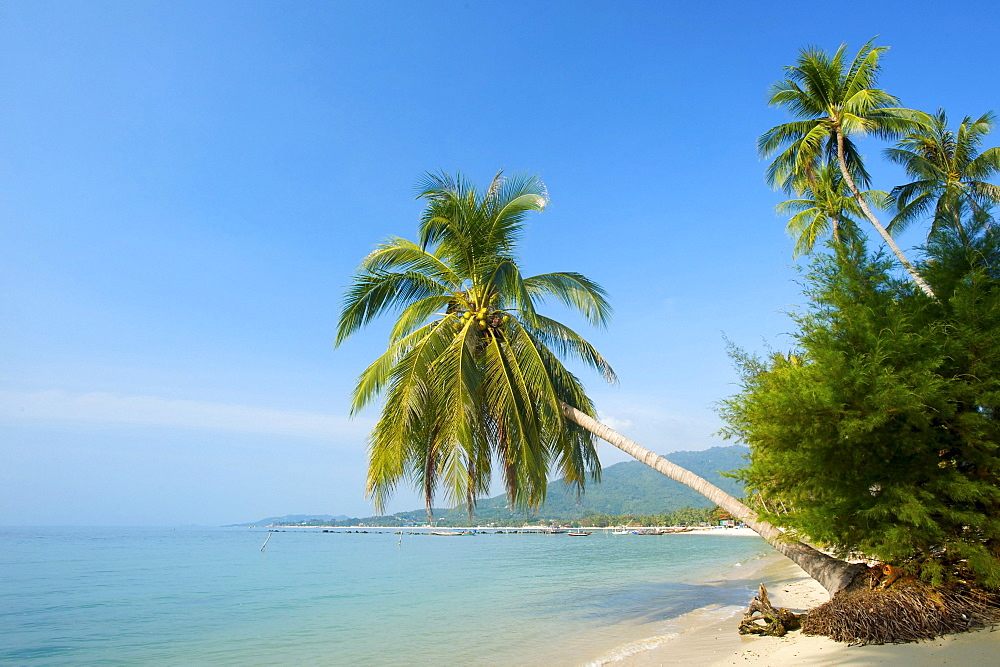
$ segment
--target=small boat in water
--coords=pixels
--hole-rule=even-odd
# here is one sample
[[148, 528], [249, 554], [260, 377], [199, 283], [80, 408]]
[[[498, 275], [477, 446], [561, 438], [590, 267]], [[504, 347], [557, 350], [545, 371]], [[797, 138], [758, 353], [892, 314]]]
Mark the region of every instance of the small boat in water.
[[567, 536], [574, 537], [583, 537], [591, 535], [593, 531], [570, 531]]
[[433, 531], [429, 534], [440, 536], [460, 536], [473, 535], [476, 533], [473, 531]]

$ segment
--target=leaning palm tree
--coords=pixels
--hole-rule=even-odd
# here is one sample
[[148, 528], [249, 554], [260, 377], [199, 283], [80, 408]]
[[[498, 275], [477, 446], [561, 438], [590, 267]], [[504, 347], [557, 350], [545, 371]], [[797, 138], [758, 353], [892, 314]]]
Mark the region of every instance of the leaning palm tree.
[[775, 156], [765, 175], [770, 185], [799, 194], [812, 183], [824, 162], [835, 162], [859, 208], [922, 291], [934, 299], [934, 292], [909, 261], [863, 197], [861, 188], [868, 187], [870, 180], [853, 137], [870, 134], [883, 138], [894, 138], [913, 128], [921, 114], [901, 107], [897, 98], [876, 87], [880, 56], [888, 47], [876, 47], [869, 40], [849, 64], [846, 60], [846, 45], [842, 45], [832, 56], [816, 47], [802, 50], [796, 65], [786, 67], [786, 78], [771, 87], [769, 104], [786, 108], [797, 119], [768, 130], [758, 139], [758, 149], [763, 157]]
[[[799, 197], [781, 203], [776, 206], [777, 213], [790, 216], [786, 231], [795, 241], [793, 257], [811, 254], [819, 241], [829, 235], [836, 244], [858, 237], [858, 219], [864, 216], [854, 197], [848, 191], [838, 168], [824, 163], [819, 169]], [[883, 191], [869, 190], [861, 193], [864, 200], [871, 206], [884, 207], [887, 196]]]
[[830, 557], [804, 544], [784, 539], [780, 530], [759, 519], [750, 508], [703, 479], [649, 451], [594, 419], [595, 411], [580, 382], [563, 365], [559, 357], [574, 357], [602, 373], [612, 383], [616, 378], [608, 362], [577, 333], [536, 311], [537, 304], [551, 297], [580, 312], [591, 324], [603, 325], [612, 313], [602, 288], [578, 273], [563, 272], [521, 277], [515, 250], [526, 213], [542, 210], [548, 201], [544, 187], [535, 177], [495, 178], [488, 189], [481, 192], [462, 179], [428, 174], [418, 193], [428, 203], [420, 222], [418, 243], [391, 237], [363, 260], [346, 292], [337, 335], [338, 344], [382, 314], [398, 312], [387, 350], [360, 375], [355, 388], [352, 414], [384, 395], [383, 410], [370, 437], [367, 491], [379, 512], [401, 481], [411, 483], [423, 492], [428, 514], [439, 485], [454, 504], [465, 503], [470, 509], [488, 489], [493, 469], [498, 468], [510, 500], [520, 506], [537, 507], [544, 499], [549, 469], [554, 468], [581, 491], [588, 476], [596, 479], [600, 470], [593, 437], [599, 437], [678, 482], [687, 485], [743, 521], [833, 593], [849, 585], [859, 567]]
[[671, 479], [687, 486], [742, 521], [776, 549], [798, 565], [832, 595], [848, 587], [863, 569], [863, 565], [842, 561], [803, 543], [788, 539], [780, 529], [759, 518], [755, 511], [708, 481], [656, 454], [571, 406], [565, 404], [561, 407], [567, 418]]
[[927, 216], [931, 217], [930, 235], [944, 228], [953, 228], [965, 242], [968, 236], [962, 220], [968, 216], [975, 225], [985, 223], [992, 206], [1000, 202], [1000, 187], [987, 181], [1000, 173], [1000, 146], [979, 152], [983, 139], [995, 127], [996, 116], [990, 111], [976, 119], [966, 116], [956, 131], [949, 130], [946, 112], [940, 108], [928, 121], [907, 134], [895, 147], [886, 151], [888, 159], [902, 166], [913, 181], [893, 189], [891, 193], [897, 212], [889, 227], [890, 231], [900, 231], [914, 221]]
[[614, 383], [615, 373], [605, 359], [574, 330], [539, 313], [535, 306], [552, 298], [581, 313], [592, 325], [604, 325], [612, 313], [602, 288], [584, 276], [567, 271], [523, 277], [515, 253], [527, 213], [544, 209], [548, 194], [536, 177], [495, 178], [484, 192], [460, 177], [429, 173], [419, 188], [419, 196], [428, 202], [420, 221], [418, 242], [390, 237], [363, 260], [346, 292], [337, 335], [338, 345], [373, 319], [394, 310], [398, 313], [387, 350], [360, 375], [354, 393], [353, 414], [384, 395], [383, 411], [370, 437], [367, 491], [379, 512], [400, 482], [410, 482], [422, 490], [429, 515], [437, 488], [442, 487], [451, 504], [466, 504], [470, 511], [488, 487], [497, 467], [511, 501], [519, 506], [536, 507], [544, 500], [549, 470], [554, 468], [581, 491], [587, 478], [598, 478], [600, 470], [592, 435], [564, 419], [560, 406], [566, 402], [592, 416], [595, 411], [579, 380], [563, 366], [560, 356], [583, 361]]

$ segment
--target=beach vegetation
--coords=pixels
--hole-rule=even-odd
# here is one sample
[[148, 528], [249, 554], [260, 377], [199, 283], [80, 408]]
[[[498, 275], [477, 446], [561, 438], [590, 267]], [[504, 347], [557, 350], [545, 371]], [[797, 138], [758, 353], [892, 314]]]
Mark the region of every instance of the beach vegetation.
[[[998, 244], [992, 209], [1000, 200], [1000, 187], [988, 181], [1000, 174], [1000, 148], [981, 149], [996, 120], [992, 112], [965, 118], [953, 131], [943, 108], [932, 114], [904, 108], [896, 97], [876, 87], [885, 48], [867, 42], [850, 61], [844, 44], [833, 54], [807, 47], [770, 92], [770, 103], [788, 110], [795, 119], [765, 132], [757, 142], [761, 155], [773, 158], [765, 173], [768, 183], [796, 197], [778, 206], [796, 243], [793, 254], [804, 255], [824, 246], [831, 252], [815, 260], [805, 277], [807, 306], [795, 315], [794, 348], [760, 357], [732, 349], [743, 379], [742, 392], [722, 404], [728, 435], [750, 444], [752, 463], [742, 472], [755, 510], [793, 535], [817, 541], [844, 557], [858, 555], [900, 565], [933, 586], [964, 578], [992, 588], [1000, 588], [1000, 534], [996, 448], [996, 338]], [[855, 139], [868, 135], [897, 141], [884, 155], [912, 180], [887, 192], [868, 190], [870, 178]], [[859, 220], [866, 217], [919, 290], [897, 281], [885, 256], [869, 251]], [[928, 223], [927, 241], [916, 264], [905, 258], [891, 237], [916, 222]], [[879, 207], [894, 214], [890, 224], [883, 227], [871, 211]]]
[[[981, 148], [996, 119], [992, 112], [964, 119], [954, 130], [943, 108], [932, 114], [904, 108], [895, 97], [876, 87], [883, 48], [869, 42], [848, 62], [845, 45], [832, 54], [809, 47], [771, 90], [770, 103], [788, 110], [795, 120], [770, 129], [757, 141], [760, 155], [773, 159], [765, 173], [768, 183], [794, 197], [777, 208], [788, 217], [795, 257], [829, 249], [813, 260], [804, 277], [806, 305], [793, 314], [792, 349], [757, 355], [730, 349], [741, 374], [741, 392], [721, 404], [727, 435], [751, 446], [750, 464], [740, 473], [757, 516], [782, 529], [787, 539], [813, 542], [844, 560], [870, 563], [827, 603], [809, 613], [804, 630], [855, 643], [912, 641], [1000, 620], [1000, 438], [997, 419], [1000, 384], [1000, 241], [992, 210], [1000, 200], [1000, 188], [989, 181], [1000, 174], [1000, 148]], [[887, 192], [867, 189], [871, 180], [855, 140], [868, 135], [896, 141], [884, 157], [903, 168], [910, 181]], [[927, 240], [911, 262], [892, 237], [916, 222], [928, 223]], [[869, 248], [860, 220], [866, 218], [897, 261]], [[873, 210], [887, 210], [893, 219], [883, 227]], [[900, 281], [892, 270], [901, 264], [911, 281]]]
[[630, 514], [620, 515], [596, 514], [588, 516], [580, 521], [581, 525], [597, 527], [633, 526], [647, 527], [658, 526], [690, 526], [718, 524], [719, 507], [697, 508], [688, 506], [669, 513], [634, 515]]
[[418, 228], [418, 242], [390, 237], [363, 260], [344, 296], [337, 336], [338, 345], [381, 315], [396, 313], [388, 350], [363, 371], [354, 389], [353, 414], [383, 398], [381, 414], [369, 438], [368, 494], [379, 512], [400, 483], [409, 483], [423, 492], [429, 521], [436, 492], [441, 486], [452, 505], [464, 505], [471, 517], [479, 498], [488, 492], [494, 471], [502, 478], [510, 506], [535, 510], [545, 501], [549, 472], [560, 472], [565, 483], [582, 493], [587, 478], [598, 480], [601, 473], [594, 438], [601, 438], [651, 468], [699, 493], [754, 530], [833, 593], [851, 583], [859, 566], [843, 562], [807, 544], [791, 540], [732, 495], [689, 470], [658, 455], [595, 419], [595, 410], [580, 381], [561, 362], [563, 356], [585, 363], [613, 383], [616, 378], [608, 362], [576, 332], [538, 312], [535, 305], [550, 297], [575, 310], [593, 325], [606, 325], [612, 311], [600, 286], [578, 273], [560, 272], [524, 278], [517, 262], [517, 245], [527, 213], [543, 211], [548, 199], [544, 186], [531, 175], [507, 179], [498, 174], [484, 191], [460, 177], [429, 173], [417, 191], [427, 203]]
[[[993, 150], [977, 152], [992, 115], [960, 125], [962, 162], [944, 160], [945, 180], [936, 186], [920, 169], [923, 134], [947, 135], [945, 118], [903, 108], [896, 97], [876, 87], [882, 48], [868, 42], [849, 63], [844, 45], [832, 55], [810, 47], [771, 90], [771, 103], [789, 110], [795, 120], [770, 129], [757, 142], [761, 155], [774, 158], [767, 171], [768, 182], [795, 197], [778, 208], [789, 215], [797, 254], [811, 254], [827, 236], [831, 253], [819, 255], [806, 279], [809, 305], [797, 316], [796, 349], [760, 358], [735, 350], [744, 389], [722, 405], [729, 435], [749, 443], [753, 458], [740, 477], [750, 486], [752, 506], [599, 422], [578, 380], [561, 363], [568, 356], [615, 380], [608, 363], [576, 333], [538, 314], [534, 302], [553, 297], [601, 326], [611, 312], [599, 285], [571, 272], [522, 278], [515, 251], [525, 213], [541, 211], [548, 199], [538, 179], [495, 180], [484, 192], [448, 175], [430, 176], [418, 196], [428, 200], [416, 243], [391, 238], [364, 260], [344, 298], [338, 344], [381, 314], [397, 312], [388, 350], [361, 375], [355, 390], [354, 412], [384, 396], [382, 415], [371, 436], [368, 492], [379, 509], [402, 480], [424, 490], [429, 515], [435, 489], [443, 485], [449, 500], [472, 511], [496, 470], [504, 480], [510, 506], [536, 510], [545, 499], [547, 474], [556, 469], [578, 493], [600, 473], [592, 438], [602, 438], [660, 473], [698, 492], [734, 520], [745, 523], [842, 601], [841, 591], [911, 580], [919, 585], [1000, 588], [1000, 495], [996, 478], [997, 342], [997, 233], [989, 207], [998, 200], [986, 179], [996, 173]], [[900, 141], [891, 156], [915, 181], [887, 193], [873, 189], [855, 139], [867, 135]], [[927, 245], [917, 265], [907, 258], [872, 210], [895, 208], [894, 230], [926, 213], [936, 201]], [[883, 254], [870, 254], [859, 223], [866, 218], [911, 280], [899, 282]], [[853, 557], [884, 561], [894, 574], [879, 580]]]
[[733, 351], [742, 375], [742, 392], [722, 403], [727, 434], [750, 445], [752, 463], [741, 473], [754, 506], [763, 517], [795, 535], [825, 544], [843, 558], [858, 554], [900, 566], [931, 585], [966, 579], [1000, 589], [1000, 365], [1000, 238], [995, 229], [982, 229], [974, 236], [947, 229], [932, 236], [923, 271], [942, 300], [931, 303], [909, 285], [893, 278], [886, 257], [869, 255], [862, 240], [837, 246], [834, 253], [817, 257], [805, 279], [808, 306], [794, 315], [793, 349], [760, 357]]

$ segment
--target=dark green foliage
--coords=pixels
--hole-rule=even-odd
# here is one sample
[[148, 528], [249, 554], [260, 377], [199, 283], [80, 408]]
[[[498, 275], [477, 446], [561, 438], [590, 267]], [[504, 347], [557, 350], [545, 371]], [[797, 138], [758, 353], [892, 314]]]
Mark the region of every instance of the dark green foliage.
[[580, 525], [599, 527], [632, 526], [649, 527], [653, 526], [696, 525], [704, 523], [716, 524], [719, 519], [719, 511], [718, 507], [698, 508], [687, 506], [675, 511], [657, 514], [639, 515], [626, 514], [622, 515], [596, 514], [585, 517], [579, 521]]
[[773, 353], [765, 361], [735, 352], [744, 377], [742, 392], [722, 404], [728, 435], [745, 441], [751, 448], [752, 462], [742, 475], [753, 501], [766, 520], [828, 545], [843, 555], [858, 553], [902, 566], [933, 584], [970, 578], [992, 588], [1000, 588], [1000, 428], [1000, 281], [996, 231], [985, 231], [971, 243], [943, 234], [931, 238], [922, 272], [941, 301], [937, 302], [889, 276], [887, 261], [869, 258], [862, 244], [836, 248], [833, 256], [817, 258], [807, 278], [808, 310], [795, 316], [797, 349], [789, 354]]

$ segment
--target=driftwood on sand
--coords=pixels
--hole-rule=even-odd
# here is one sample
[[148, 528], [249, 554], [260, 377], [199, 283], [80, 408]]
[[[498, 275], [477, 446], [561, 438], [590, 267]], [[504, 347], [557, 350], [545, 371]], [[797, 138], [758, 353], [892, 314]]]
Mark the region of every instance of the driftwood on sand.
[[800, 628], [801, 615], [797, 615], [785, 608], [775, 609], [770, 602], [764, 584], [760, 584], [759, 590], [751, 602], [739, 626], [739, 634], [756, 634], [781, 637], [789, 631]]

